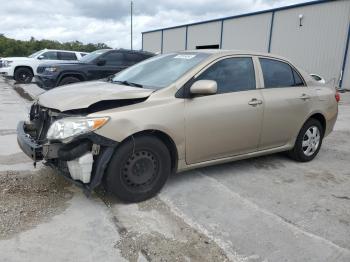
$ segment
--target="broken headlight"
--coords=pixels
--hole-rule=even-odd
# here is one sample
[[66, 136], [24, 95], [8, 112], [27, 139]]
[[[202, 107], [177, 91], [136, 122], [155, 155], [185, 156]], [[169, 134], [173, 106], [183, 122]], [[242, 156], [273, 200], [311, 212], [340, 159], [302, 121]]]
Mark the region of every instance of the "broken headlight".
[[96, 130], [106, 124], [110, 117], [67, 117], [56, 121], [51, 125], [47, 133], [47, 139], [52, 140], [64, 140], [72, 138], [77, 136], [83, 134]]

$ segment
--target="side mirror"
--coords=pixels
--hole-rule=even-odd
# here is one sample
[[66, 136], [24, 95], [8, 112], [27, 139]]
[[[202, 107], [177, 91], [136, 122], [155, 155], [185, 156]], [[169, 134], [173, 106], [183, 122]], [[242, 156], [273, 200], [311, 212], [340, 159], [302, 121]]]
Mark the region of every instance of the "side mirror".
[[217, 82], [212, 80], [199, 80], [195, 82], [191, 85], [190, 92], [193, 95], [209, 95], [216, 94], [217, 92]]
[[100, 59], [98, 60], [97, 60], [96, 64], [99, 66], [104, 66], [106, 64], [106, 60]]
[[45, 58], [43, 55], [41, 55], [36, 59], [41, 60]]

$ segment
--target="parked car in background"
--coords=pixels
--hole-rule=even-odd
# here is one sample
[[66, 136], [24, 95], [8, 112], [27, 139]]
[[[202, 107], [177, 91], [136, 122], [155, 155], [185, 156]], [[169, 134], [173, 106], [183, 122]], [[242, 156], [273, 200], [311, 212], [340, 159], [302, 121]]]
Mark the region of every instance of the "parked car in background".
[[310, 74], [311, 77], [316, 81], [322, 84], [326, 84], [326, 82], [324, 78], [316, 74]]
[[2, 59], [2, 65], [0, 68], [0, 74], [6, 77], [14, 80], [19, 83], [30, 83], [32, 80], [39, 64], [50, 61], [57, 63], [64, 61], [76, 61], [80, 59], [88, 53], [84, 52], [69, 51], [63, 50], [44, 49], [34, 53], [28, 57], [8, 57]]
[[141, 201], [154, 196], [163, 186], [171, 173], [236, 160], [285, 151], [295, 160], [303, 162], [312, 160], [319, 152], [323, 140], [333, 129], [337, 118], [339, 98], [334, 87], [319, 87], [312, 77], [283, 58], [271, 54], [215, 50], [203, 50], [171, 53], [157, 56], [137, 64], [117, 74], [108, 81], [94, 81], [62, 87], [45, 92], [31, 108], [30, 121], [18, 123], [17, 134], [18, 142], [23, 151], [35, 161], [45, 160], [48, 165], [60, 170], [63, 175], [89, 190], [93, 189], [103, 182], [108, 191], [113, 193], [122, 200], [130, 202]]
[[98, 50], [89, 54], [78, 61], [62, 63], [49, 63], [40, 65], [35, 76], [36, 82], [39, 87], [46, 89], [50, 89], [59, 86], [79, 82], [100, 79], [108, 77], [128, 67], [154, 56], [154, 54], [149, 52], [120, 49], [104, 49], [102, 50]]

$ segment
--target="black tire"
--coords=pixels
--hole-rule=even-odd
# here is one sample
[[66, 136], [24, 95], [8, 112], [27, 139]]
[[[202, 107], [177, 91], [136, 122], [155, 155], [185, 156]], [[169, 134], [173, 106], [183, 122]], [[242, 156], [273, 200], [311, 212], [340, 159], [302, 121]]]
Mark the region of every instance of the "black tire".
[[23, 67], [19, 67], [21, 68], [16, 69], [14, 75], [14, 79], [17, 83], [26, 84], [31, 83], [31, 82], [33, 78], [33, 74], [31, 69]]
[[[310, 161], [314, 159], [318, 153], [322, 145], [323, 138], [324, 132], [323, 128], [320, 122], [314, 118], [310, 118], [303, 126], [300, 131], [296, 140], [294, 147], [291, 151], [288, 152], [290, 157], [295, 160], [301, 162], [306, 162]], [[303, 142], [308, 142], [309, 140], [304, 138], [308, 138], [307, 131], [311, 129], [309, 128], [317, 128], [319, 131], [319, 142], [317, 144], [315, 138], [313, 142], [315, 147], [316, 148], [307, 153], [311, 155], [307, 155], [306, 151], [308, 150], [308, 146], [303, 146]]]
[[125, 202], [138, 202], [146, 200], [156, 195], [164, 185], [171, 172], [171, 157], [168, 149], [162, 141], [155, 137], [149, 136], [139, 136], [127, 140], [120, 145], [112, 157], [104, 177], [104, 184], [106, 191], [115, 195], [116, 197]]
[[64, 77], [60, 82], [58, 86], [61, 86], [69, 84], [76, 83], [82, 81], [78, 78], [69, 76], [70, 77]]

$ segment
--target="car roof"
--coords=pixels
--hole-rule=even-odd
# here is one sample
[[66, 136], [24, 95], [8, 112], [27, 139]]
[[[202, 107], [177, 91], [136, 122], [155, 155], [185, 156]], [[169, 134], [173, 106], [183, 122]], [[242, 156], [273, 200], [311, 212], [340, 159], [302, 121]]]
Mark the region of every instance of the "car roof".
[[219, 57], [223, 56], [232, 55], [244, 55], [257, 56], [261, 56], [275, 58], [288, 61], [286, 58], [278, 55], [270, 54], [272, 53], [257, 52], [245, 50], [233, 50], [215, 49], [201, 49], [197, 50], [189, 50], [178, 52], [181, 53], [205, 53], [214, 55]]
[[59, 52], [57, 51], [65, 52], [80, 53], [84, 53], [88, 54], [88, 52], [76, 51], [69, 50], [65, 50], [51, 49], [46, 49], [46, 48], [40, 51], [54, 51]]
[[100, 49], [103, 50], [111, 50], [119, 52], [128, 53], [142, 54], [145, 55], [150, 56], [154, 56], [155, 54], [151, 52], [140, 50], [134, 50], [119, 48], [120, 49], [117, 48], [113, 49]]

